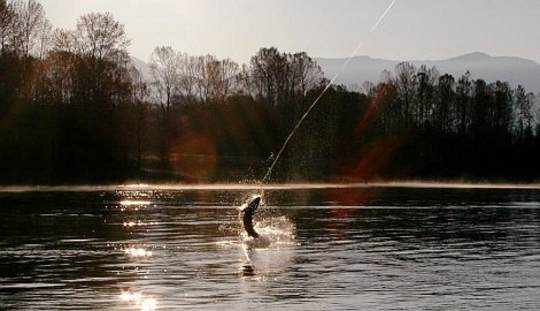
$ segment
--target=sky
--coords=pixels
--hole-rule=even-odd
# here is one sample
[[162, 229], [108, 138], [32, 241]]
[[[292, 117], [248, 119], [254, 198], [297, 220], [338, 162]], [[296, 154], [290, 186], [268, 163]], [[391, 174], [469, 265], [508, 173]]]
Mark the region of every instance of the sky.
[[91, 12], [110, 12], [125, 26], [131, 42], [130, 51], [132, 55], [147, 62], [155, 46], [169, 46], [192, 55], [212, 54], [222, 58], [229, 57], [239, 62], [246, 62], [261, 47], [275, 46], [281, 50], [289, 52], [306, 51], [312, 57], [347, 57], [360, 44], [357, 54], [396, 60], [420, 60], [443, 59], [471, 52], [480, 51], [491, 55], [524, 57], [540, 62], [540, 0], [398, 0], [374, 32], [370, 30], [393, 0], [37, 0], [44, 5], [49, 19], [57, 28], [74, 28], [77, 19], [80, 15]]

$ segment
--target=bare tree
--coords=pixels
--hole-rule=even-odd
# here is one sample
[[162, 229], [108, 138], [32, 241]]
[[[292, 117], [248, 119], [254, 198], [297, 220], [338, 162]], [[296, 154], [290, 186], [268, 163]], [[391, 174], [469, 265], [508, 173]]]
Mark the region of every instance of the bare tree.
[[163, 111], [168, 112], [171, 110], [173, 98], [179, 94], [180, 74], [180, 68], [181, 64], [180, 59], [181, 55], [174, 51], [172, 47], [156, 47], [151, 57], [150, 66], [153, 78], [153, 82], [152, 85], [154, 90], [154, 94], [157, 98], [161, 106]]
[[109, 61], [115, 61], [124, 60], [127, 56], [127, 48], [131, 42], [127, 38], [124, 25], [115, 20], [111, 13], [91, 13], [82, 16], [79, 18], [75, 32], [76, 42], [76, 46], [79, 54], [87, 56], [98, 61], [108, 60]]
[[212, 55], [207, 55], [193, 58], [192, 68], [194, 68], [195, 80], [195, 86], [199, 100], [205, 103], [212, 101], [223, 103], [235, 90], [238, 85], [238, 81], [240, 72], [240, 68], [238, 64], [229, 59], [221, 60]]
[[531, 129], [534, 120], [533, 113], [534, 95], [531, 93], [527, 94], [523, 86], [519, 84], [515, 91], [515, 98], [514, 102], [516, 114], [515, 114], [517, 131], [517, 135], [520, 139], [524, 137], [527, 129]]
[[[110, 108], [116, 105], [127, 96], [124, 86], [130, 82], [129, 70], [131, 65], [127, 48], [129, 44], [123, 25], [116, 21], [110, 13], [92, 13], [81, 16], [77, 22], [75, 30], [55, 30], [52, 36], [51, 75], [56, 77], [62, 86], [73, 88], [62, 92], [69, 97], [76, 94], [79, 102]], [[46, 37], [43, 44], [49, 44]]]
[[454, 77], [448, 74], [444, 74], [438, 78], [437, 93], [437, 97], [438, 101], [435, 106], [433, 120], [436, 126], [439, 130], [444, 131], [450, 132], [452, 128], [454, 112], [455, 94], [455, 81]]
[[220, 62], [220, 68], [218, 88], [216, 92], [216, 96], [220, 99], [221, 102], [225, 101], [231, 94], [237, 92], [239, 88], [240, 66], [235, 62], [230, 59], [225, 59]]
[[17, 0], [12, 3], [14, 10], [16, 13], [16, 21], [17, 43], [23, 55], [28, 56], [33, 52], [37, 52], [34, 49], [38, 47], [44, 32], [50, 31], [50, 25], [45, 15], [44, 9], [42, 5], [34, 0], [26, 0], [28, 1]]
[[472, 83], [470, 79], [470, 72], [468, 71], [457, 81], [456, 92], [457, 97], [456, 100], [456, 104], [457, 132], [461, 135], [465, 135], [470, 124], [471, 119], [470, 117], [472, 110]]
[[413, 109], [413, 102], [417, 81], [416, 71], [416, 67], [411, 63], [403, 62], [396, 65], [395, 70], [396, 77], [395, 84], [397, 88], [398, 92], [398, 96], [400, 103], [400, 115], [402, 119], [402, 123], [405, 127], [409, 127], [411, 125]]
[[251, 84], [256, 90], [257, 96], [264, 98], [271, 104], [275, 106], [279, 103], [279, 90], [284, 80], [283, 76], [286, 69], [286, 58], [275, 48], [262, 48], [256, 55], [251, 58], [250, 67], [250, 72]]
[[177, 57], [179, 69], [178, 73], [179, 77], [179, 88], [178, 93], [182, 96], [185, 101], [190, 102], [196, 99], [195, 92], [196, 94], [197, 74], [197, 58], [183, 53], [178, 52]]
[[314, 61], [304, 52], [292, 54], [288, 54], [289, 80], [289, 91], [294, 94], [306, 95], [307, 91], [315, 87], [319, 84], [323, 74], [319, 65]]
[[40, 26], [38, 30], [37, 42], [36, 49], [35, 53], [39, 59], [44, 59], [47, 55], [48, 51], [51, 49], [52, 45], [53, 36], [52, 25], [48, 20], [44, 20], [44, 21]]
[[215, 73], [215, 67], [217, 62], [216, 58], [210, 55], [200, 56], [194, 58], [194, 71], [195, 75], [196, 87], [198, 97], [202, 102], [206, 103], [210, 100], [211, 86], [212, 80]]
[[12, 43], [15, 30], [16, 14], [13, 9], [12, 5], [4, 0], [0, 0], [0, 52], [4, 52], [9, 46]]
[[275, 48], [262, 48], [256, 55], [251, 58], [250, 67], [250, 74], [251, 84], [256, 90], [257, 95], [265, 99], [273, 105], [284, 104], [290, 102], [293, 98], [305, 96], [307, 91], [319, 84], [323, 76], [320, 68], [305, 52], [293, 54], [281, 53]]
[[57, 52], [61, 52], [59, 51], [75, 54], [77, 49], [76, 48], [76, 39], [75, 32], [67, 30], [59, 29], [55, 29], [52, 34], [52, 49]]
[[417, 86], [416, 93], [415, 95], [416, 99], [415, 112], [414, 110], [416, 124], [421, 126], [428, 121], [431, 114], [433, 110], [433, 102], [432, 102], [435, 90], [435, 87], [439, 74], [435, 67], [429, 68], [425, 65], [421, 65], [416, 74]]

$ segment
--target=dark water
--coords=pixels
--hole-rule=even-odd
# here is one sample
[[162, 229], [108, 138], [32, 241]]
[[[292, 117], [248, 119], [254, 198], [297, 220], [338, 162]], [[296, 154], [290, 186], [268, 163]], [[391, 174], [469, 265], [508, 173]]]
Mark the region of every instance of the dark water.
[[356, 189], [278, 190], [266, 192], [267, 205], [260, 216], [259, 229], [267, 238], [269, 245], [257, 245], [241, 236], [236, 207], [252, 192], [248, 191], [181, 191], [152, 189], [112, 191], [0, 193], [0, 309], [15, 310], [361, 310], [540, 310], [540, 190], [360, 188]]

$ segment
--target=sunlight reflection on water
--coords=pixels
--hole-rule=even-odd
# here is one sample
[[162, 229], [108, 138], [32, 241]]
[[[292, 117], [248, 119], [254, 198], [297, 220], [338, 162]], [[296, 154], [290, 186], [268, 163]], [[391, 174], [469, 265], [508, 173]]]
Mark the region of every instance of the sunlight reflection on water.
[[[539, 264], [540, 192], [534, 190], [386, 189], [290, 190], [266, 192], [267, 205], [256, 216], [255, 229], [271, 243], [254, 242], [244, 234], [238, 218], [238, 206], [255, 191], [166, 191], [152, 188], [143, 190], [79, 193], [0, 194], [4, 208], [0, 210], [0, 285], [0, 309], [37, 310], [60, 309], [95, 310], [254, 310], [359, 310], [417, 310], [438, 309], [441, 305], [453, 310], [538, 310]], [[361, 200], [347, 200], [350, 196], [370, 190], [377, 194]], [[120, 205], [122, 201], [151, 203], [147, 205]], [[65, 301], [66, 292], [70, 294], [69, 306]]]
[[142, 311], [152, 311], [157, 309], [157, 301], [155, 298], [143, 296], [141, 293], [136, 293], [128, 291], [122, 291], [119, 298], [122, 302], [132, 304], [136, 308]]
[[146, 206], [151, 204], [151, 202], [150, 201], [134, 200], [123, 200], [118, 203], [122, 206]]
[[128, 248], [124, 250], [125, 253], [131, 257], [151, 257], [153, 254], [153, 252], [145, 249], [143, 248], [137, 248], [131, 247], [133, 248]]

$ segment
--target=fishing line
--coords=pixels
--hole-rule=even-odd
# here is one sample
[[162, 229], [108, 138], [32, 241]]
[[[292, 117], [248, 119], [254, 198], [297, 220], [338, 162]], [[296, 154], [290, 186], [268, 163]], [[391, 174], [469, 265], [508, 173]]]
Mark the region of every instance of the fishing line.
[[[344, 70], [363, 45], [363, 42], [361, 41], [352, 52], [342, 65], [339, 70], [327, 84], [323, 90], [302, 116], [291, 132], [286, 139], [261, 182], [263, 184], [268, 181], [271, 175], [281, 156], [287, 147], [289, 143], [294, 136], [296, 132], [300, 127], [311, 112], [319, 102], [324, 95], [335, 82], [338, 77], [342, 74]], [[370, 32], [371, 33], [375, 32], [379, 26], [384, 20], [395, 4], [399, 0], [393, 0], [390, 4], [378, 19], [375, 24], [371, 27]]]
[[373, 26], [370, 31], [370, 33], [373, 33], [378, 27], [382, 22], [391, 10], [397, 1], [398, 0], [393, 0], [377, 21]]

